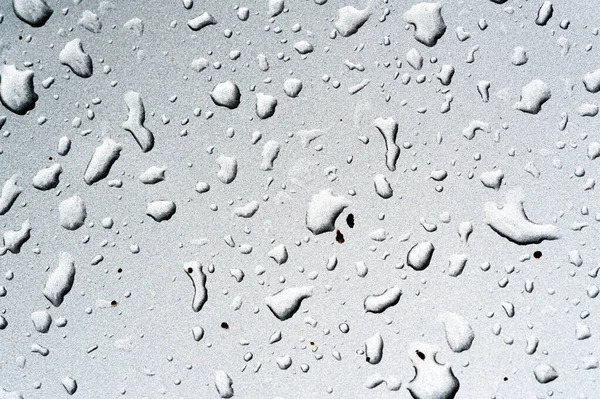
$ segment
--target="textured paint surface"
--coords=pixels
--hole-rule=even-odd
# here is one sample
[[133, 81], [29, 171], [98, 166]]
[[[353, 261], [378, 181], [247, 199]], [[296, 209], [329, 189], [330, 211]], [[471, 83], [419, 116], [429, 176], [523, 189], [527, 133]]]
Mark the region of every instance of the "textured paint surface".
[[0, 398], [440, 398], [598, 398], [600, 345], [599, 261], [600, 199], [594, 185], [600, 171], [600, 55], [598, 3], [591, 0], [472, 0], [431, 2], [380, 0], [127, 0], [2, 0], [0, 8]]

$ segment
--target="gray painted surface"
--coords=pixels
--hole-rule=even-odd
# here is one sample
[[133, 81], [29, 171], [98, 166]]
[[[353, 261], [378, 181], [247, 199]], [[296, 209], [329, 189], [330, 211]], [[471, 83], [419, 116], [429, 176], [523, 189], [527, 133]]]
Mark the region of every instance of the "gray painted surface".
[[[227, 396], [227, 375], [233, 382], [234, 398], [405, 398], [452, 397], [456, 387], [446, 367], [431, 365], [429, 344], [439, 348], [437, 361], [450, 367], [460, 386], [455, 398], [600, 398], [597, 363], [600, 350], [597, 289], [599, 197], [590, 179], [597, 179], [600, 159], [592, 160], [599, 127], [596, 117], [580, 116], [582, 104], [598, 104], [600, 96], [584, 88], [583, 76], [600, 68], [597, 2], [553, 0], [554, 14], [544, 26], [535, 23], [542, 1], [445, 1], [439, 4], [447, 30], [432, 48], [417, 41], [402, 15], [418, 2], [287, 0], [282, 13], [270, 19], [268, 1], [196, 1], [189, 10], [179, 1], [46, 1], [54, 12], [40, 28], [17, 19], [9, 0], [0, 2], [0, 52], [3, 63], [34, 72], [35, 107], [22, 116], [0, 105], [0, 116], [8, 116], [0, 131], [0, 185], [15, 175], [22, 192], [0, 219], [1, 231], [17, 230], [29, 219], [31, 233], [18, 252], [0, 256], [1, 285], [0, 314], [8, 324], [0, 333], [0, 386], [25, 398], [62, 398], [77, 380], [76, 398], [207, 398]], [[125, 93], [138, 92], [145, 107], [145, 127], [154, 134], [154, 147], [139, 145], [123, 124], [128, 116]], [[65, 45], [78, 37], [94, 68], [90, 78], [80, 77], [58, 58]], [[535, 115], [517, 109], [522, 87], [534, 80], [544, 81], [552, 95]], [[354, 35], [333, 37], [339, 10], [350, 4], [371, 14]], [[376, 119], [390, 117], [398, 123], [397, 143], [401, 152], [392, 172]], [[48, 279], [58, 266], [63, 274], [53, 277], [63, 285], [71, 257], [58, 262], [62, 252], [70, 253], [76, 270], [72, 288], [59, 305]], [[75, 195], [84, 200], [86, 223], [72, 231], [73, 221], [61, 221], [59, 204]], [[234, 81], [241, 93], [239, 107], [217, 106], [209, 94], [218, 83]], [[110, 171], [89, 164], [94, 152], [108, 137], [122, 148]], [[430, 241], [436, 249], [424, 271], [407, 265], [407, 253], [415, 244]], [[381, 313], [365, 311], [365, 298], [401, 288], [401, 298]], [[62, 167], [58, 185], [45, 191], [34, 188], [34, 175], [56, 162]], [[296, 311], [293, 294], [277, 318], [271, 295], [295, 287], [305, 297]], [[262, 120], [256, 112], [257, 92], [277, 98], [275, 114]], [[546, 227], [530, 225], [519, 212], [518, 198], [496, 214], [491, 203], [504, 204], [521, 186], [527, 218]], [[31, 314], [46, 309], [54, 321], [46, 334], [36, 331]], [[238, 162], [234, 181], [218, 173], [221, 154]], [[164, 169], [164, 180], [144, 185], [139, 176], [153, 166]], [[186, 23], [206, 11], [217, 21], [194, 32]], [[284, 93], [284, 81], [299, 78], [303, 88], [295, 99]], [[2, 69], [0, 84], [26, 89], [16, 75]], [[373, 179], [381, 173], [394, 192], [378, 196]], [[410, 65], [406, 56], [413, 47], [425, 59], [419, 72]], [[456, 70], [447, 87], [436, 76], [445, 63]], [[469, 139], [462, 132], [475, 120], [489, 125]], [[476, 89], [479, 81], [490, 81], [489, 102], [484, 102]], [[514, 48], [524, 47], [528, 60], [522, 66], [513, 64]], [[62, 135], [71, 139], [71, 150], [63, 156], [56, 152]], [[207, 299], [201, 291], [193, 304], [194, 288], [201, 285], [200, 268], [206, 276]], [[280, 148], [271, 170], [261, 154], [273, 152], [276, 140]], [[87, 10], [96, 15], [103, 25], [78, 23]], [[170, 213], [171, 205], [152, 201], [173, 201], [176, 211], [166, 220], [146, 215]], [[328, 193], [316, 198], [310, 219], [311, 199], [325, 189], [346, 199], [332, 200]], [[312, 234], [332, 225], [342, 233], [345, 242], [337, 243], [335, 230]], [[559, 378], [544, 384], [537, 382], [552, 375], [544, 363], [554, 368]], [[129, 28], [135, 17], [143, 22], [143, 35]], [[526, 350], [531, 335], [540, 341], [534, 353]], [[46, 357], [31, 351], [35, 343], [50, 350]], [[438, 396], [426, 396], [422, 381], [438, 390]], [[430, 176], [443, 168], [448, 176], [437, 183]], [[250, 9], [247, 21], [238, 18], [238, 6]], [[348, 90], [366, 79], [370, 82], [354, 95]], [[474, 226], [467, 242], [458, 233], [469, 230], [464, 221]], [[458, 26], [471, 34], [464, 42], [457, 37]], [[143, 136], [133, 114], [129, 129]], [[196, 183], [207, 182], [211, 190], [199, 194]], [[257, 56], [267, 58], [270, 69], [262, 71]], [[268, 253], [282, 243], [289, 259], [283, 264], [281, 249]], [[448, 110], [441, 113], [448, 91], [453, 99]], [[568, 113], [568, 125], [560, 130], [561, 113]], [[463, 253], [468, 258], [462, 274], [457, 275]], [[356, 219], [353, 229], [345, 222], [350, 213]], [[51, 76], [56, 80], [47, 90], [42, 83]], [[279, 330], [282, 339], [271, 344], [270, 337]], [[102, 226], [107, 216], [115, 222], [110, 229]], [[7, 89], [4, 102], [18, 98]], [[489, 26], [483, 31], [477, 24], [483, 17]], [[150, 182], [158, 171], [148, 172], [143, 179]], [[345, 60], [364, 67], [349, 69]], [[474, 62], [466, 62], [475, 45]], [[256, 130], [263, 136], [253, 145]], [[43, 324], [44, 313], [34, 317]]]

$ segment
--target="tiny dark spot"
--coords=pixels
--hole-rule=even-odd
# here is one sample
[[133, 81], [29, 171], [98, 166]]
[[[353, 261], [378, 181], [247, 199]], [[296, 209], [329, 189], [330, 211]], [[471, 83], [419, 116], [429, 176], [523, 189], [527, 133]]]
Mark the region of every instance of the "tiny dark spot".
[[228, 323], [224, 322], [221, 323], [221, 328], [225, 329], [229, 329], [229, 327]]
[[53, 159], [53, 157], [49, 156], [48, 158], [51, 162]]
[[118, 304], [116, 300], [112, 300], [111, 302], [111, 306], [115, 307]]
[[22, 40], [23, 37], [20, 35], [18, 36], [18, 40]]
[[190, 266], [187, 270], [187, 273], [191, 274], [193, 271], [193, 270]]
[[313, 346], [316, 344], [314, 343], [316, 342], [312, 341], [309, 343]]
[[503, 379], [504, 381], [508, 381], [508, 377], [504, 377]]
[[119, 268], [117, 271], [118, 273], [122, 273], [123, 269], [122, 271], [122, 268]]
[[343, 234], [338, 230], [336, 230], [336, 241], [341, 244], [345, 242]]
[[534, 258], [536, 259], [540, 259], [542, 256], [542, 252], [538, 250], [533, 253]]
[[369, 362], [370, 362], [370, 357], [368, 356], [366, 356], [366, 361]]
[[346, 218], [347, 225], [351, 228], [353, 228], [355, 223], [354, 216], [354, 215], [350, 213]]
[[340, 119], [340, 123], [341, 122], [344, 120]]
[[416, 353], [418, 357], [422, 360], [425, 360], [425, 354], [418, 350], [416, 350]]

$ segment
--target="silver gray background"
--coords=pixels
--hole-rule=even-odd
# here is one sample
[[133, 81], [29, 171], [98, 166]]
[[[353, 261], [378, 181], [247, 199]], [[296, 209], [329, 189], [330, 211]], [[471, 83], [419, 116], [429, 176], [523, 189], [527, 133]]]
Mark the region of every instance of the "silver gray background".
[[[0, 256], [1, 276], [12, 270], [15, 279], [0, 281], [9, 294], [0, 299], [0, 312], [10, 324], [0, 334], [0, 386], [29, 398], [68, 397], [59, 380], [68, 375], [77, 380], [79, 398], [218, 398], [213, 381], [215, 369], [227, 370], [234, 382], [235, 397], [246, 398], [409, 398], [406, 386], [415, 374], [406, 352], [411, 342], [420, 341], [439, 346], [438, 362], [450, 364], [461, 385], [456, 398], [600, 398], [598, 369], [582, 370], [581, 358], [599, 352], [598, 299], [587, 298], [586, 287], [598, 283], [586, 273], [598, 264], [598, 193], [582, 189], [586, 179], [598, 175], [598, 163], [586, 157], [587, 144], [598, 139], [598, 119], [577, 116], [578, 105], [599, 100], [583, 88], [581, 76], [598, 68], [598, 1], [554, 0], [554, 16], [544, 28], [533, 23], [541, 1], [442, 1], [447, 30], [436, 46], [430, 48], [416, 42], [401, 15], [417, 2], [372, 0], [373, 14], [355, 36], [328, 38], [339, 9], [349, 4], [362, 9], [367, 1], [286, 0], [286, 12], [270, 20], [266, 1], [196, 1], [189, 11], [177, 0], [129, 1], [48, 1], [55, 13], [42, 28], [33, 28], [16, 19], [9, 0], [1, 1], [0, 45], [2, 62], [24, 69], [23, 62], [31, 61], [38, 101], [31, 113], [20, 117], [1, 107], [8, 120], [0, 132], [0, 184], [16, 173], [24, 190], [11, 211], [0, 217], [2, 231], [17, 229], [28, 218], [34, 229], [20, 254]], [[534, 221], [557, 224], [563, 237], [537, 245], [518, 246], [497, 235], [484, 223], [483, 204], [487, 201], [503, 202], [507, 190], [523, 186], [527, 215]], [[344, 233], [345, 244], [336, 244], [334, 232], [315, 236], [304, 225], [310, 197], [326, 187], [352, 200], [335, 225]], [[53, 308], [40, 292], [61, 251], [73, 254], [78, 272], [73, 289], [59, 308]], [[146, 126], [155, 134], [155, 148], [145, 155], [121, 125], [128, 115], [122, 94], [130, 90], [139, 91], [146, 107]], [[284, 287], [314, 285], [314, 294], [293, 318], [281, 323], [266, 307], [263, 299]], [[124, 146], [107, 179], [88, 187], [82, 177], [92, 152], [108, 136]], [[437, 316], [446, 311], [456, 312], [470, 322], [476, 336], [471, 349], [458, 355], [449, 349]], [[199, 313], [191, 311], [192, 286], [182, 264], [191, 260], [214, 265], [216, 272], [208, 274], [209, 301]], [[385, 168], [384, 143], [372, 121], [389, 115], [399, 122], [398, 143], [412, 143], [402, 150], [395, 173]], [[58, 52], [76, 36], [93, 59], [94, 76], [82, 80], [58, 62]], [[546, 81], [553, 95], [536, 116], [514, 110], [522, 86], [536, 78]], [[87, 224], [73, 233], [59, 226], [58, 203], [76, 193], [86, 201]], [[364, 314], [363, 299], [396, 283], [404, 290], [399, 303], [382, 314]], [[241, 105], [235, 111], [215, 106], [208, 95], [216, 83], [234, 79], [242, 93]], [[431, 267], [420, 273], [403, 266], [409, 247], [425, 239], [437, 246]], [[58, 161], [64, 168], [58, 188], [44, 193], [30, 186], [36, 171]], [[146, 202], [159, 199], [174, 200], [178, 209], [172, 219], [158, 224], [145, 215]], [[43, 335], [33, 329], [30, 313], [48, 308], [54, 319], [65, 316], [69, 324]], [[454, 98], [450, 112], [441, 115], [442, 87], [434, 75], [444, 63], [457, 69], [449, 89]], [[236, 156], [240, 165], [236, 180], [227, 186], [216, 179], [218, 154]], [[376, 331], [386, 343], [381, 364], [371, 366], [358, 352]], [[256, 117], [253, 87], [279, 99], [275, 115], [263, 121]], [[398, 376], [403, 384], [398, 392], [364, 388], [366, 378], [375, 373]], [[259, 170], [263, 145], [270, 139], [283, 145], [273, 171]], [[540, 360], [554, 365], [560, 377], [545, 386], [534, 380], [533, 368]], [[505, 172], [504, 185], [497, 191], [484, 187], [477, 176], [497, 166]], [[444, 273], [450, 255], [464, 252], [470, 256], [464, 273], [455, 279]], [[373, 175], [384, 173], [394, 188], [394, 197], [385, 201], [373, 191]], [[137, 176], [153, 165], [166, 168], [166, 180], [155, 185], [142, 185]], [[98, 14], [104, 27], [95, 35], [77, 24], [84, 9]], [[207, 10], [219, 23], [193, 33], [185, 23]], [[469, 142], [461, 130], [476, 118], [491, 124], [492, 134], [480, 132]], [[260, 209], [250, 220], [233, 217], [233, 208], [252, 200], [260, 201]], [[297, 99], [283, 94], [282, 83], [290, 76], [303, 80], [303, 89]], [[575, 339], [575, 326], [584, 310], [593, 336], [583, 342]], [[286, 244], [290, 260], [280, 267], [266, 253], [278, 243]], [[404, 57], [413, 46], [426, 58], [422, 72], [413, 71]], [[326, 131], [306, 149], [294, 132], [317, 128]], [[461, 221], [471, 221], [475, 229], [465, 249], [456, 231]], [[526, 49], [530, 60], [520, 68], [511, 64], [512, 49], [518, 45]], [[133, 16], [144, 20], [144, 35], [139, 37], [122, 27]], [[490, 103], [482, 103], [475, 86], [480, 79], [491, 81]], [[438, 194], [429, 173], [442, 167], [450, 173]], [[55, 153], [59, 137], [70, 136], [73, 148], [65, 158]], [[292, 48], [299, 40], [308, 40], [316, 49], [305, 58]], [[535, 355], [525, 354], [525, 338], [537, 334], [541, 343]], [[225, 244], [223, 236], [254, 247], [248, 256]], [[192, 59], [206, 57], [212, 64], [200, 74], [189, 68]], [[569, 264], [567, 253], [578, 248], [585, 262], [580, 269]], [[390, 235], [382, 244], [369, 239], [367, 233], [383, 227]], [[288, 370], [280, 370], [273, 359], [289, 354], [294, 362]], [[363, 260], [370, 269], [365, 279], [356, 276], [354, 263]], [[515, 304], [516, 316], [507, 318], [500, 304], [505, 300]], [[33, 342], [50, 348], [47, 358], [30, 352]], [[256, 61], [259, 54], [267, 55], [271, 70], [262, 73]], [[456, 38], [455, 27], [462, 26], [473, 35], [463, 43]], [[325, 270], [327, 258], [336, 253], [340, 263], [334, 272]], [[194, 342], [190, 329], [197, 324], [205, 329], [204, 339]], [[532, 160], [542, 173], [538, 180], [523, 170]], [[193, 189], [199, 179], [212, 185], [208, 193], [198, 194]], [[352, 96], [347, 89], [366, 78], [372, 82]], [[239, 284], [229, 275], [232, 268], [242, 268], [246, 277]], [[573, 45], [564, 57], [557, 39], [563, 35]], [[237, 5], [250, 8], [248, 22], [237, 19]], [[428, 234], [418, 222], [421, 216], [439, 228]], [[349, 71], [343, 60], [364, 64], [365, 72]], [[393, 78], [396, 71], [413, 76], [408, 86]], [[565, 132], [557, 128], [563, 111], [571, 116]], [[542, 260], [519, 260], [537, 249], [543, 252]], [[98, 221], [110, 215], [116, 225], [104, 230]], [[269, 335], [281, 329], [283, 340], [270, 346]], [[524, 293], [525, 278], [536, 281], [533, 293]], [[324, 169], [335, 165], [338, 179], [330, 181]], [[473, 63], [464, 62], [474, 45], [480, 46]], [[235, 312], [230, 305], [236, 296], [242, 297], [243, 306]], [[47, 91], [40, 83], [51, 75], [57, 80]], [[348, 212], [357, 218], [353, 230], [344, 223]], [[123, 179], [122, 189], [107, 186], [109, 179]], [[583, 179], [572, 175], [578, 165], [587, 170]], [[263, 139], [252, 146], [251, 134], [258, 129]], [[342, 335], [337, 325], [347, 321], [351, 332]], [[582, 231], [571, 230], [574, 222], [590, 223]], [[307, 315], [319, 321], [315, 329], [303, 321]], [[100, 253], [105, 261], [92, 267], [90, 260]], [[229, 60], [230, 50], [242, 51], [239, 60]], [[451, 223], [440, 222], [441, 212], [451, 213]], [[481, 17], [490, 24], [484, 32], [476, 24]], [[566, 31], [557, 26], [563, 18], [572, 22]], [[414, 82], [420, 72], [429, 76], [424, 84]], [[499, 337], [491, 332], [495, 322], [503, 326]], [[84, 121], [79, 129], [70, 126], [75, 116]], [[258, 264], [267, 269], [261, 277], [253, 272]], [[15, 362], [20, 355], [27, 359], [23, 370]], [[478, 267], [487, 260], [492, 266], [486, 273]], [[506, 289], [497, 285], [504, 276], [510, 280]], [[385, 22], [378, 21], [387, 7], [391, 11]], [[104, 307], [102, 301], [119, 301], [116, 307]], [[130, 253], [130, 244], [140, 245], [139, 254]], [[299, 370], [302, 362], [311, 366], [307, 374]], [[366, 146], [356, 138], [365, 135], [371, 140]], [[233, 139], [225, 135], [228, 127], [236, 129]], [[279, 52], [291, 58], [286, 63], [276, 57]], [[88, 103], [96, 118], [85, 117]], [[510, 263], [517, 269], [510, 275], [504, 269]], [[331, 356], [336, 349], [343, 356], [340, 362]], [[49, 119], [43, 126], [36, 122], [41, 115]], [[303, 28], [295, 34], [290, 27], [297, 23]], [[317, 280], [309, 280], [310, 271], [318, 271]], [[247, 363], [242, 357], [249, 351], [254, 357]], [[102, 72], [104, 64], [112, 68], [110, 75]], [[226, 39], [224, 29], [235, 32]]]

